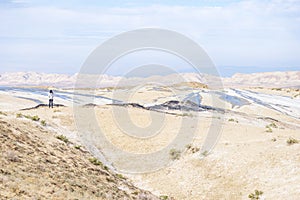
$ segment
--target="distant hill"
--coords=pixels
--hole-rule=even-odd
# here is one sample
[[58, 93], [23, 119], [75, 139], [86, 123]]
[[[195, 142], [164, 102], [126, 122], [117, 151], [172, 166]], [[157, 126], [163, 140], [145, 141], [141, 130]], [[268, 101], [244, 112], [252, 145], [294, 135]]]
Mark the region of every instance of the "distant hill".
[[130, 77], [110, 76], [105, 74], [101, 75], [80, 75], [76, 74], [72, 75], [60, 74], [51, 74], [32, 72], [17, 72], [15, 73], [4, 73], [0, 75], [0, 86], [50, 86], [66, 88], [74, 87], [76, 83], [78, 77], [82, 78], [80, 82], [77, 86], [80, 87], [97, 87], [134, 86], [142, 84], [152, 83], [156, 83], [164, 85], [170, 85], [177, 84], [183, 82], [205, 82], [205, 76], [193, 73], [176, 74], [172, 74], [164, 76], [151, 76], [146, 78], [138, 77]]
[[299, 87], [300, 85], [300, 71], [289, 71], [287, 72], [265, 72], [261, 73], [243, 74], [238, 73], [229, 78], [223, 78], [223, 82], [225, 86], [258, 86], [271, 88], [276, 87]]
[[[129, 77], [112, 76], [104, 74], [102, 75], [80, 75], [80, 77], [84, 77], [80, 83], [77, 83], [77, 87], [113, 87], [118, 86], [122, 87], [127, 86], [134, 86], [149, 83], [155, 83], [163, 85], [174, 85], [186, 82], [200, 83], [210, 86], [215, 84], [220, 79], [206, 74], [186, 73], [179, 74], [173, 74], [162, 76], [157, 75], [144, 78], [140, 77]], [[226, 87], [242, 87], [255, 86], [260, 87], [300, 87], [300, 71], [290, 71], [288, 72], [270, 72], [246, 74], [242, 74], [238, 73], [228, 78], [222, 78], [223, 84]], [[15, 73], [4, 73], [0, 75], [0, 86], [50, 86], [66, 88], [74, 87], [78, 78], [78, 74], [71, 75], [61, 74], [51, 74], [32, 72], [17, 72]]]
[[0, 75], [0, 85], [5, 86], [60, 86], [69, 87], [73, 86], [76, 76], [72, 75], [60, 74], [51, 74], [32, 72], [17, 72], [15, 73], [4, 73]]

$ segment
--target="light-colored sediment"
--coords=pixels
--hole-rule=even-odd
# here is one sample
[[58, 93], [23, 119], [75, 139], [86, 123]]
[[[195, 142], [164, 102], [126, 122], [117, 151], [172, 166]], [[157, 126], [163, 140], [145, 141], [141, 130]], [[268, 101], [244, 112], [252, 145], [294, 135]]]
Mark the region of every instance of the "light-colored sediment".
[[126, 199], [130, 200], [135, 199], [160, 199], [147, 191], [142, 190], [134, 186], [129, 179], [122, 176], [111, 171], [102, 165], [99, 161], [91, 162], [94, 157], [81, 145], [68, 137], [69, 142], [58, 138], [63, 132], [55, 127], [50, 117], [46, 119], [47, 115], [42, 114], [45, 109], [40, 109], [33, 112], [28, 112], [25, 114], [38, 114], [48, 121], [46, 127], [39, 122], [33, 121], [24, 117], [17, 118], [11, 113], [6, 113], [2, 112], [0, 115], [0, 140], [1, 144], [0, 148], [1, 152], [0, 163], [0, 199], [55, 199], [59, 200], [70, 199]]
[[[222, 126], [221, 136], [214, 150], [208, 156], [201, 159], [200, 151], [193, 152], [188, 148], [183, 149], [179, 160], [172, 161], [170, 166], [164, 168], [154, 172], [142, 174], [124, 174], [137, 186], [146, 189], [158, 195], [167, 195], [176, 199], [248, 199], [248, 195], [256, 189], [263, 191], [265, 199], [288, 199], [293, 200], [298, 198], [300, 193], [300, 144], [287, 145], [287, 139], [292, 138], [300, 140], [300, 119], [287, 115], [266, 107], [254, 104], [233, 107], [230, 103], [218, 99], [213, 103], [209, 94], [205, 93], [202, 100], [202, 104], [213, 106], [218, 105], [228, 111], [223, 115], [224, 119], [220, 118], [208, 111], [198, 112], [188, 112], [168, 111], [173, 114], [168, 114], [132, 107], [126, 107], [111, 105], [105, 105], [85, 108], [95, 113], [98, 124], [108, 140], [115, 146], [124, 151], [136, 153], [150, 153], [163, 148], [171, 142], [181, 128], [186, 132], [195, 131], [194, 140], [189, 144], [193, 147], [201, 147], [204, 139], [209, 130], [212, 119], [217, 119]], [[65, 134], [73, 141], [80, 143], [74, 118], [74, 108], [69, 106], [50, 109], [43, 107], [36, 109], [21, 111], [14, 109], [7, 109], [7, 116], [0, 116], [8, 123], [12, 123], [14, 127], [33, 131], [37, 134], [40, 128], [36, 128], [30, 120], [23, 118], [16, 118], [16, 112], [25, 115], [37, 115], [46, 121], [48, 125], [42, 128], [48, 131]], [[154, 118], [164, 117], [163, 126], [158, 134], [146, 140], [130, 137], [126, 132], [126, 124], [122, 124], [122, 115], [115, 116], [123, 112], [128, 113], [131, 120], [135, 125], [142, 128], [150, 125]], [[147, 88], [142, 88], [129, 97], [131, 102], [146, 104], [160, 103], [174, 99], [172, 91], [147, 91]], [[110, 91], [100, 90], [101, 95], [111, 98], [116, 97], [121, 100], [126, 97], [126, 90]], [[1, 99], [12, 103], [6, 106], [2, 101], [0, 109], [13, 107], [23, 103], [27, 105], [27, 100], [21, 99], [17, 101], [12, 101], [14, 97], [2, 95]], [[248, 90], [269, 94], [287, 96], [286, 93], [294, 95], [299, 91], [288, 92], [268, 89], [253, 89]], [[197, 120], [197, 125], [181, 127], [182, 119], [189, 121]], [[86, 156], [80, 154], [72, 158], [76, 160]], [[21, 177], [17, 174], [14, 178], [25, 178], [26, 174]], [[55, 137], [48, 142], [57, 142]], [[41, 148], [49, 148], [43, 144]], [[271, 131], [265, 127], [270, 126]], [[44, 137], [44, 133], [39, 137]], [[17, 166], [18, 162], [13, 164]]]

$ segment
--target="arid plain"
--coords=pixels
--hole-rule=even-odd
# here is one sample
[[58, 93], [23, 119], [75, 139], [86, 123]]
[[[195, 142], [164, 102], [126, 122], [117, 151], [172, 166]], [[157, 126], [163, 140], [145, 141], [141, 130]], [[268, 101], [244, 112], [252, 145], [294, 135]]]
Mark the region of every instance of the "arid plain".
[[[79, 98], [75, 104], [72, 89], [53, 88], [55, 92], [55, 103], [60, 105], [50, 109], [46, 106], [48, 88], [34, 87], [5, 87], [1, 89], [0, 103], [1, 139], [1, 158], [0, 197], [4, 199], [17, 199], [48, 198], [61, 199], [65, 197], [72, 199], [186, 199], [249, 199], [249, 195], [257, 190], [262, 191], [261, 199], [298, 199], [300, 191], [300, 90], [296, 88], [264, 87], [227, 87], [221, 90], [212, 90], [199, 83], [191, 82], [178, 84], [169, 87], [150, 84], [139, 85], [139, 87], [107, 88], [75, 91], [86, 97], [90, 94], [94, 94], [93, 102], [81, 102]], [[119, 170], [123, 166], [127, 166], [130, 161], [119, 156], [117, 164], [105, 155], [99, 158], [88, 145], [90, 140], [82, 141], [82, 128], [97, 136], [97, 130], [89, 129], [89, 119], [75, 115], [79, 108], [87, 114], [93, 112], [97, 123], [105, 137], [114, 147], [135, 154], [149, 154], [163, 149], [171, 143], [178, 134], [192, 135], [192, 140], [181, 148], [175, 148], [167, 154], [169, 160], [167, 165], [147, 173], [132, 173]], [[126, 127], [129, 122], [142, 129], [147, 127], [157, 119], [164, 119], [158, 133], [146, 139], [142, 139], [130, 136], [130, 126]], [[203, 152], [203, 143], [213, 126], [220, 126], [220, 132], [213, 149]], [[101, 152], [105, 147], [96, 142], [92, 144]], [[126, 119], [120, 113], [126, 113], [131, 120]], [[77, 127], [85, 121], [87, 127]], [[32, 149], [31, 153], [23, 149]], [[145, 161], [144, 165], [151, 165]]]

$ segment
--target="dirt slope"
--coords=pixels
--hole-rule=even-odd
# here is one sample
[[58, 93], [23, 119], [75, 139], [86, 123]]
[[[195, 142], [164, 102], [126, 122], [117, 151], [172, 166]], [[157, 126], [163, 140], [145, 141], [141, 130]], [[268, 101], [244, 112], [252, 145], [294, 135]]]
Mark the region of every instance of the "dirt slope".
[[91, 162], [92, 155], [91, 155], [81, 147], [71, 143], [62, 141], [56, 138], [57, 135], [47, 130], [40, 124], [33, 121], [22, 119], [16, 119], [15, 116], [6, 116], [2, 113], [0, 116], [0, 148], [1, 152], [0, 163], [0, 199], [159, 199], [149, 192], [137, 188], [121, 175], [113, 173], [96, 161]]

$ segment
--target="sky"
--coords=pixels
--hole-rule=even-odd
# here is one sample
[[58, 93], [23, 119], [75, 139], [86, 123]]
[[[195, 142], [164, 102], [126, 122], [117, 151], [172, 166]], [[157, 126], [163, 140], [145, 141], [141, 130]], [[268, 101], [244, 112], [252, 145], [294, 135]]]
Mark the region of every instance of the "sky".
[[[34, 0], [0, 0], [0, 73], [8, 72], [31, 71], [50, 73], [63, 73], [72, 74], [77, 73], [88, 56], [98, 45], [120, 33], [141, 28], [159, 28], [172, 30], [181, 33], [195, 41], [205, 50], [215, 64], [221, 76], [230, 76], [236, 73], [248, 73], [270, 71], [289, 71], [300, 70], [300, 0], [248, 0], [244, 1], [232, 0], [191, 0], [187, 1], [171, 0], [117, 0], [113, 1], [91, 0], [82, 1], [78, 0], [69, 1], [49, 0], [42, 1]], [[111, 70], [112, 75], [120, 75], [134, 65], [138, 64], [142, 65], [144, 60], [148, 59], [146, 53], [126, 58]], [[155, 63], [161, 62], [161, 57], [165, 58], [164, 63], [181, 72], [189, 72], [190, 68], [186, 66], [176, 58], [158, 53], [152, 54]], [[140, 61], [132, 63], [133, 58]]]

